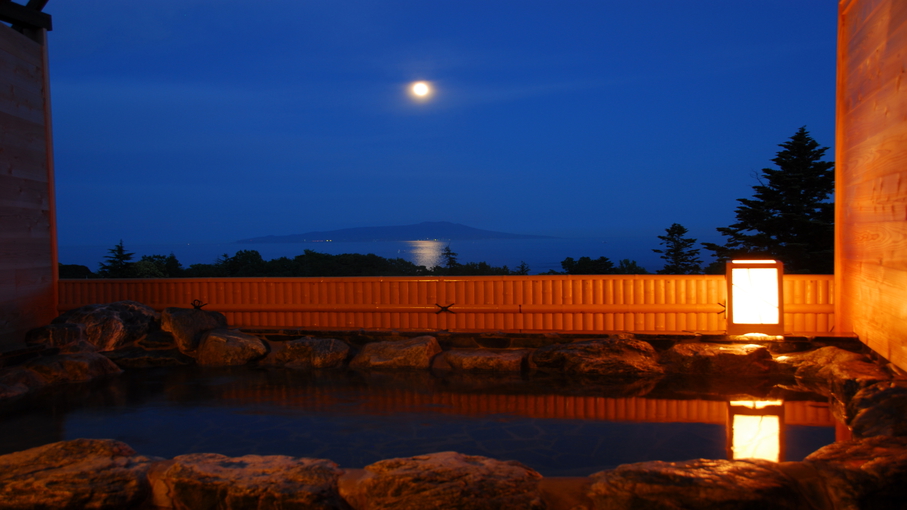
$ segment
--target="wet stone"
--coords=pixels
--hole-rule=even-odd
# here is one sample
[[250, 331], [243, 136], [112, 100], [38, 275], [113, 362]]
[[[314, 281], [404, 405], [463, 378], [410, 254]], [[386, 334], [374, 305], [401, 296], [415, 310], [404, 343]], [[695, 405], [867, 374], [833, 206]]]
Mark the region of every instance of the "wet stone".
[[878, 436], [856, 441], [835, 443], [821, 448], [806, 458], [804, 463], [814, 467], [819, 473], [824, 483], [825, 489], [836, 508], [849, 509], [893, 510], [904, 508], [905, 488], [907, 484], [907, 438], [901, 437], [896, 438], [883, 436]]
[[521, 350], [496, 351], [480, 349], [461, 349], [445, 351], [442, 355], [450, 369], [457, 371], [513, 372], [521, 372], [524, 360], [528, 357], [529, 351]]
[[226, 318], [221, 313], [197, 309], [189, 309], [174, 307], [170, 307], [165, 309], [161, 315], [161, 329], [172, 334], [175, 340], [177, 348], [184, 353], [193, 353], [198, 348], [202, 335], [208, 331], [218, 328], [222, 329], [227, 327]]
[[656, 510], [690, 510], [733, 509], [794, 510], [803, 508], [803, 502], [797, 489], [796, 481], [778, 469], [775, 463], [756, 460], [716, 460], [698, 459], [681, 462], [667, 462], [657, 461], [623, 465], [613, 470], [601, 472], [591, 475], [592, 483], [589, 495], [597, 510], [649, 509]]
[[428, 369], [431, 365], [432, 359], [441, 352], [441, 347], [433, 336], [423, 336], [410, 339], [369, 343], [363, 346], [350, 363], [350, 368], [363, 369]]
[[18, 452], [0, 456], [0, 507], [7, 509], [115, 509], [132, 508], [147, 498], [151, 490], [146, 477], [151, 461], [146, 457], [140, 456], [126, 444], [113, 440], [77, 439], [54, 443]]
[[204, 335], [199, 345], [196, 359], [199, 365], [208, 366], [229, 366], [244, 365], [267, 354], [268, 348], [259, 337], [246, 334], [236, 330], [216, 329], [208, 332]]
[[150, 307], [134, 301], [121, 301], [113, 303], [88, 305], [68, 311], [53, 320], [51, 324], [81, 324], [84, 328], [86, 340], [102, 351], [114, 350], [123, 346], [129, 345], [159, 327], [161, 316]]
[[291, 369], [302, 370], [342, 368], [350, 352], [350, 346], [344, 342], [331, 338], [320, 338], [306, 337], [284, 342], [270, 342], [271, 352], [263, 359], [259, 361], [259, 365], [266, 366], [280, 366]]
[[679, 343], [660, 354], [659, 359], [669, 373], [705, 376], [720, 375], [749, 376], [766, 375], [777, 371], [776, 364], [767, 348], [757, 345], [691, 343]]
[[545, 372], [626, 377], [652, 376], [662, 374], [665, 370], [658, 364], [656, 351], [650, 344], [638, 340], [617, 337], [581, 341], [565, 344], [552, 344], [535, 350], [529, 357], [529, 365], [531, 369]]
[[846, 412], [847, 421], [855, 438], [864, 438], [878, 436], [907, 436], [907, 381], [902, 380], [878, 383], [863, 389], [856, 393], [847, 405]]
[[321, 510], [346, 510], [350, 507], [341, 498], [338, 491], [338, 479], [343, 473], [333, 462], [321, 459], [301, 458], [277, 455], [269, 456], [248, 455], [233, 458], [211, 452], [178, 456], [155, 467], [149, 475], [153, 489], [153, 503], [161, 508], [239, 510], [273, 508], [291, 508]]
[[366, 467], [364, 476], [349, 486], [341, 488], [341, 494], [357, 510], [415, 510], [453, 508], [465, 510], [504, 509], [539, 510], [546, 508], [538, 488], [541, 475], [516, 461], [502, 461], [479, 456], [464, 455], [456, 452], [441, 452], [413, 457], [382, 460]]
[[171, 349], [167, 350], [161, 349], [147, 350], [136, 346], [107, 352], [103, 354], [121, 368], [141, 368], [171, 366], [182, 366], [195, 364], [196, 360], [182, 353], [177, 349]]

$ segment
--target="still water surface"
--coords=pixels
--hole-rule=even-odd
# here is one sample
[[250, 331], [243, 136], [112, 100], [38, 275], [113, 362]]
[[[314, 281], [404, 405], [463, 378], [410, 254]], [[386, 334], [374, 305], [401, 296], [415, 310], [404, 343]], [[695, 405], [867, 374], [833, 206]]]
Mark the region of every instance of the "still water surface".
[[[187, 453], [211, 452], [234, 456], [250, 454], [326, 458], [348, 468], [362, 467], [382, 459], [446, 451], [520, 461], [547, 476], [583, 476], [621, 464], [651, 460], [677, 461], [695, 458], [728, 458], [727, 402], [698, 398], [677, 400], [655, 386], [645, 387], [646, 397], [599, 395], [639, 393], [639, 385], [626, 391], [610, 386], [599, 388], [585, 384], [585, 389], [514, 377], [482, 378], [437, 378], [425, 373], [397, 374], [366, 374], [351, 372], [301, 373], [283, 370], [207, 369], [188, 367], [175, 369], [134, 369], [101, 382], [66, 386], [0, 406], [0, 454], [73, 438], [110, 438], [124, 441], [141, 454], [168, 458]], [[797, 410], [816, 408], [821, 418], [787, 419], [781, 437], [784, 460], [800, 460], [816, 449], [835, 441], [835, 425], [826, 418], [828, 405], [823, 402], [796, 402]]]

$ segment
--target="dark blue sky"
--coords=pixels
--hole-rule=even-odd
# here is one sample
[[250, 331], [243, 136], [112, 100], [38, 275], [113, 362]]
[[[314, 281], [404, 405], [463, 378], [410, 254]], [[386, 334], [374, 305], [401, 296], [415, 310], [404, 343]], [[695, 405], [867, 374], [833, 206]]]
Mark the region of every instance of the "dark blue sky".
[[[715, 236], [715, 228], [733, 223], [737, 198], [751, 196], [757, 171], [770, 165], [779, 145], [804, 125], [833, 158], [837, 3], [831, 0], [681, 1], [307, 1], [159, 0], [147, 2], [103, 0], [51, 1], [44, 9], [55, 17], [50, 46], [59, 230], [61, 245], [222, 241], [352, 227], [451, 221], [485, 229], [566, 237], [637, 235], [653, 238], [678, 221], [700, 240]], [[429, 80], [436, 88], [431, 100], [417, 103], [405, 93], [413, 80]]]

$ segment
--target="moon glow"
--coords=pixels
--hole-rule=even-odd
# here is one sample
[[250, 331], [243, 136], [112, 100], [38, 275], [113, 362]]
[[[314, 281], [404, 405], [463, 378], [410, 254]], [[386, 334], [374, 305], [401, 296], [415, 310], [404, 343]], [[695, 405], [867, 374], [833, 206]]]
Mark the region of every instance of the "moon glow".
[[430, 94], [431, 90], [429, 84], [423, 81], [413, 83], [411, 87], [411, 91], [415, 96], [420, 98], [424, 98]]

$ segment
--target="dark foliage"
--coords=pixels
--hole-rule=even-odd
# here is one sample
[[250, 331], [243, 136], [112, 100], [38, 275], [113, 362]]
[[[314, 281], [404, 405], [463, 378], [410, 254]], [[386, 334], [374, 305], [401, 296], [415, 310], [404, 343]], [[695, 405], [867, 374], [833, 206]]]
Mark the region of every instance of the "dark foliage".
[[658, 274], [700, 274], [702, 261], [699, 257], [700, 249], [693, 249], [697, 239], [683, 237], [689, 232], [686, 228], [677, 223], [673, 223], [666, 231], [666, 235], [658, 236], [664, 249], [653, 249], [654, 252], [662, 254], [661, 258], [666, 261], [664, 267], [656, 272]]
[[774, 258], [785, 263], [785, 272], [796, 273], [829, 274], [833, 272], [834, 258], [834, 203], [829, 199], [834, 190], [834, 162], [821, 161], [828, 148], [820, 146], [803, 127], [779, 147], [783, 148], [772, 161], [777, 165], [777, 169], [764, 168], [752, 199], [738, 199], [741, 205], [736, 208], [737, 223], [717, 229], [726, 239], [725, 245], [702, 243], [707, 249], [713, 251], [717, 259], [714, 269], [723, 270], [723, 263], [732, 258], [746, 256]]

